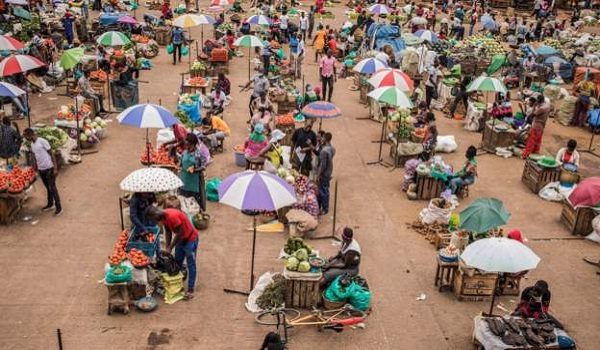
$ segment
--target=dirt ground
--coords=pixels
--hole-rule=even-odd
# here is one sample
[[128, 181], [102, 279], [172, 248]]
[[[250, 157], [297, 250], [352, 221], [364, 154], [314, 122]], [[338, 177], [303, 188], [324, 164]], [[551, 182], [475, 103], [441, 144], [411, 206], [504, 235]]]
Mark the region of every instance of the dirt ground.
[[[269, 328], [257, 325], [244, 307], [245, 297], [223, 293], [223, 287], [248, 288], [251, 246], [250, 219], [228, 207], [210, 203], [211, 227], [200, 233], [198, 290], [194, 300], [170, 305], [161, 304], [156, 312], [149, 314], [134, 312], [127, 316], [106, 316], [106, 288], [100, 283], [103, 266], [120, 230], [118, 202], [120, 181], [130, 172], [141, 167], [139, 157], [144, 145], [144, 130], [118, 125], [115, 120], [108, 129], [109, 137], [100, 144], [98, 153], [84, 156], [82, 164], [65, 167], [57, 178], [65, 212], [58, 219], [39, 211], [44, 204], [45, 191], [40, 182], [26, 204], [21, 216], [32, 216], [35, 223], [23, 222], [0, 228], [0, 268], [5, 280], [0, 297], [0, 349], [53, 349], [57, 347], [56, 329], [61, 329], [65, 349], [257, 349]], [[407, 200], [401, 189], [403, 171], [365, 164], [377, 158], [378, 144], [370, 142], [379, 138], [381, 125], [370, 121], [356, 119], [367, 116], [368, 110], [358, 102], [358, 93], [349, 90], [352, 81], [339, 79], [335, 87], [333, 100], [345, 113], [341, 119], [324, 121], [324, 129], [333, 133], [333, 143], [337, 150], [334, 179], [338, 184], [338, 225], [351, 225], [364, 251], [361, 271], [374, 290], [373, 309], [364, 330], [348, 330], [342, 333], [320, 333], [311, 328], [294, 329], [291, 335], [290, 349], [471, 349], [472, 318], [490, 307], [488, 302], [458, 302], [452, 293], [439, 293], [433, 284], [435, 269], [435, 249], [420, 236], [404, 226], [415, 219], [428, 202]], [[600, 283], [594, 267], [583, 262], [582, 256], [600, 256], [598, 245], [584, 240], [566, 240], [572, 237], [560, 220], [561, 205], [544, 201], [527, 189], [520, 181], [524, 161], [485, 155], [479, 157], [479, 177], [461, 208], [477, 197], [495, 197], [504, 201], [512, 217], [506, 229], [519, 228], [529, 240], [527, 244], [542, 258], [537, 270], [531, 271], [524, 282], [526, 287], [541, 278], [549, 282], [552, 293], [552, 311], [564, 324], [582, 349], [596, 349], [600, 340], [600, 298], [597, 293]], [[249, 92], [240, 93], [238, 87], [247, 77], [247, 57], [233, 59], [231, 70], [233, 104], [226, 109], [225, 118], [234, 133], [226, 142], [226, 149], [207, 170], [207, 178], [223, 177], [241, 170], [234, 165], [233, 147], [247, 136], [247, 104]], [[173, 65], [162, 47], [161, 53], [153, 62], [156, 68], [141, 73], [140, 101], [161, 102], [174, 109], [182, 72], [186, 72], [187, 64]], [[268, 271], [279, 271], [283, 268], [276, 256], [285, 239], [284, 234], [260, 233], [257, 240], [256, 276]], [[459, 151], [443, 157], [450, 164], [461, 166], [466, 147], [480, 142], [481, 135], [463, 130], [463, 122], [445, 119], [439, 114], [438, 125], [441, 135], [456, 135]], [[551, 121], [547, 127], [544, 139], [544, 151], [553, 154], [572, 136], [587, 146], [590, 134], [584, 130], [565, 127]], [[68, 99], [51, 94], [31, 97], [35, 122], [46, 121]], [[310, 47], [304, 66], [307, 83], [317, 83], [318, 66], [312, 60], [313, 51]], [[599, 173], [599, 159], [583, 154], [583, 171], [588, 175]], [[309, 242], [327, 256], [337, 250], [328, 239]], [[327, 236], [332, 230], [332, 217], [324, 217], [317, 233]], [[509, 310], [514, 308], [516, 297], [502, 297], [499, 301]], [[329, 22], [336, 28], [343, 20], [343, 8], [336, 7], [337, 19]], [[423, 301], [415, 300], [422, 292], [428, 297]], [[193, 37], [200, 38], [200, 29], [193, 29]]]

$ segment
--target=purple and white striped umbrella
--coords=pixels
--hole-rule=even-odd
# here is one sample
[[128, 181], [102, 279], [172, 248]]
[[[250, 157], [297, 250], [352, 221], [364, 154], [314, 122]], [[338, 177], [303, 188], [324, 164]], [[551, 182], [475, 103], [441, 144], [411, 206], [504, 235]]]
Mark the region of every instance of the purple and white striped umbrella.
[[295, 191], [293, 187], [278, 176], [262, 171], [247, 171], [237, 173], [229, 176], [220, 184], [218, 189], [219, 195], [219, 202], [243, 211], [256, 211], [260, 210], [271, 211], [275, 211], [283, 207], [291, 205], [297, 202]]
[[13, 98], [18, 97], [25, 94], [26, 92], [20, 88], [12, 84], [5, 82], [0, 82], [0, 96], [5, 97], [9, 97]]
[[357, 63], [353, 70], [360, 73], [365, 74], [372, 74], [382, 69], [389, 68], [388, 64], [381, 60], [376, 58], [366, 58]]
[[131, 125], [140, 128], [166, 128], [179, 123], [175, 116], [168, 110], [162, 106], [151, 104], [139, 104], [130, 107], [121, 112], [117, 118], [120, 124]]
[[375, 4], [370, 7], [369, 10], [371, 13], [380, 15], [381, 14], [390, 14], [391, 11], [389, 9], [386, 5], [379, 4]]
[[267, 17], [263, 15], [253, 15], [248, 18], [247, 21], [250, 24], [257, 25], [261, 25], [268, 26], [272, 24], [272, 21]]

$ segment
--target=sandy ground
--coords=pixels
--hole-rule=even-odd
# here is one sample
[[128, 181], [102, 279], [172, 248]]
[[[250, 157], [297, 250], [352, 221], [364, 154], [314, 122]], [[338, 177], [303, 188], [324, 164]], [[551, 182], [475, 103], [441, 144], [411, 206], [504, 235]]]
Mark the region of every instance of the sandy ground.
[[[251, 235], [246, 229], [250, 224], [249, 218], [230, 208], [212, 203], [208, 207], [212, 218], [210, 230], [200, 232], [198, 291], [193, 301], [161, 306], [156, 312], [149, 314], [132, 313], [128, 316], [106, 316], [106, 288], [97, 282], [102, 278], [102, 268], [120, 230], [118, 209], [119, 183], [127, 174], [140, 167], [139, 156], [143, 147], [144, 131], [113, 123], [97, 154], [86, 155], [81, 164], [64, 168], [57, 180], [65, 211], [59, 219], [40, 212], [46, 194], [40, 182], [37, 186], [21, 215], [32, 215], [37, 224], [23, 222], [0, 229], [0, 268], [5, 280], [0, 297], [0, 349], [56, 349], [56, 329], [61, 328], [65, 349], [256, 349], [270, 328], [254, 324], [253, 315], [244, 310], [244, 297], [224, 293], [222, 287], [248, 288]], [[467, 349], [471, 347], [472, 318], [489, 307], [487, 302], [458, 302], [452, 293], [440, 294], [434, 286], [435, 250], [421, 236], [405, 228], [405, 223], [415, 220], [426, 201], [409, 202], [400, 190], [403, 172], [364, 164], [377, 158], [378, 145], [370, 142], [379, 138], [380, 124], [356, 118], [367, 116], [367, 110], [358, 101], [358, 93], [348, 90], [351, 81], [339, 80], [335, 87], [334, 100], [345, 113], [341, 119], [324, 122], [324, 129], [333, 132], [333, 143], [337, 150], [334, 179], [339, 183], [338, 225], [352, 225], [364, 251], [361, 274], [367, 277], [374, 292], [373, 311], [364, 330], [349, 330], [341, 334], [319, 333], [313, 328], [294, 329], [291, 338], [290, 349], [322, 349], [334, 346], [339, 349]], [[543, 201], [527, 189], [520, 181], [524, 161], [487, 155], [479, 157], [479, 177], [461, 208], [477, 197], [495, 197], [504, 201], [512, 216], [508, 228], [520, 228], [529, 240], [528, 244], [542, 259], [539, 268], [528, 275], [525, 286], [541, 279], [548, 280], [553, 294], [552, 311], [565, 325], [582, 349], [595, 349], [600, 339], [597, 330], [600, 320], [599, 280], [594, 267], [580, 260], [585, 255], [599, 256], [598, 246], [585, 240], [562, 240], [572, 237], [560, 220], [561, 205]], [[245, 138], [248, 94], [236, 88], [247, 78], [246, 59], [235, 58], [231, 65], [233, 104], [226, 109], [225, 119], [233, 129], [233, 136], [227, 140], [225, 153], [218, 155], [207, 176], [222, 178], [236, 171], [232, 149]], [[153, 70], [141, 72], [140, 101], [161, 102], [174, 109], [181, 74], [188, 64], [173, 66], [163, 47]], [[282, 234], [262, 233], [257, 238], [256, 275], [283, 268], [276, 257], [286, 237]], [[464, 150], [471, 144], [479, 144], [481, 135], [463, 130], [463, 122], [447, 120], [439, 115], [438, 127], [442, 135], [455, 134], [459, 145], [458, 151], [443, 158], [456, 166], [462, 164]], [[589, 133], [550, 122], [544, 138], [544, 151], [554, 153], [570, 136], [587, 145]], [[47, 120], [67, 99], [50, 94], [31, 98], [35, 121]], [[312, 62], [310, 49], [304, 68], [307, 83], [317, 83], [317, 66]], [[590, 175], [599, 172], [598, 159], [583, 154], [584, 172]], [[327, 256], [337, 250], [328, 239], [310, 242]], [[324, 235], [331, 231], [332, 217], [325, 217], [318, 231]], [[514, 307], [515, 297], [501, 297], [500, 301], [508, 310]], [[337, 20], [330, 22], [337, 26], [343, 20], [341, 8], [336, 8]], [[423, 302], [414, 300], [422, 292], [428, 296]], [[199, 37], [199, 30], [193, 30], [193, 37]]]

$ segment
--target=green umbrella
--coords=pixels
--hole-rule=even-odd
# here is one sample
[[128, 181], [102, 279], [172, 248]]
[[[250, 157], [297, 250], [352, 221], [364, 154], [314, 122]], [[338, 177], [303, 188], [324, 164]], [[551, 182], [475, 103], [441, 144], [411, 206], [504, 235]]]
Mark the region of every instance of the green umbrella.
[[[252, 47], [260, 47], [262, 48], [264, 46], [261, 40], [257, 37], [253, 35], [244, 35], [235, 40], [234, 45], [234, 46], [241, 47], [248, 47], [248, 76], [250, 80], [250, 54], [251, 56], [250, 49]], [[266, 74], [269, 72], [263, 72]]]
[[500, 80], [495, 78], [483, 75], [478, 77], [472, 82], [471, 82], [467, 88], [467, 92], [477, 91], [488, 92], [496, 92], [505, 93], [508, 91], [504, 85]]
[[497, 199], [491, 198], [478, 198], [469, 205], [469, 206], [459, 213], [460, 221], [460, 228], [477, 233], [483, 233], [506, 224], [511, 215], [504, 206], [503, 202]]
[[109, 31], [104, 33], [97, 39], [97, 43], [106, 46], [124, 46], [132, 43], [131, 42], [130, 39], [124, 34], [120, 32], [114, 31]]
[[83, 47], [78, 47], [64, 51], [60, 59], [59, 64], [62, 68], [66, 69], [70, 69], [79, 63], [81, 59], [84, 55], [84, 51], [85, 51]]

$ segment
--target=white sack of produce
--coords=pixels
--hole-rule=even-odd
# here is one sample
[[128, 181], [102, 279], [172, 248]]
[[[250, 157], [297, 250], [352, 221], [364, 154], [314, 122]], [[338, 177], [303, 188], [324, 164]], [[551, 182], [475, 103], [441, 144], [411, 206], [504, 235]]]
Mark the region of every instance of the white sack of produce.
[[586, 239], [593, 241], [597, 243], [600, 243], [600, 216], [596, 216], [592, 221], [592, 227], [594, 230], [592, 233], [587, 236], [586, 235]]
[[174, 132], [169, 128], [165, 128], [160, 130], [157, 132], [157, 137], [156, 144], [158, 148], [164, 144], [171, 141], [175, 139]]
[[273, 277], [274, 273], [267, 272], [260, 276], [254, 288], [250, 293], [248, 297], [248, 300], [245, 304], [246, 309], [250, 312], [256, 313], [262, 311], [258, 306], [257, 303], [258, 298], [262, 295], [266, 287], [273, 281]]
[[398, 144], [397, 149], [397, 153], [400, 155], [415, 155], [420, 154], [423, 150], [423, 148], [422, 144], [418, 143], [408, 142], [403, 142]]
[[575, 108], [575, 104], [578, 98], [573, 96], [567, 96], [563, 101], [559, 109], [557, 116], [557, 120], [560, 124], [568, 126], [571, 122], [574, 112]]
[[428, 207], [423, 209], [420, 213], [420, 218], [422, 223], [427, 224], [431, 224], [435, 222], [442, 224], [446, 224], [448, 223], [453, 210], [456, 208], [456, 203], [454, 200], [450, 201], [445, 201], [445, 208], [440, 208], [438, 204], [442, 199], [440, 198], [435, 198], [430, 201]]
[[454, 136], [452, 135], [447, 135], [445, 136], [438, 136], [437, 140], [436, 151], [436, 152], [449, 153], [456, 151], [457, 147], [458, 147]]

